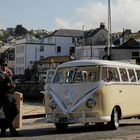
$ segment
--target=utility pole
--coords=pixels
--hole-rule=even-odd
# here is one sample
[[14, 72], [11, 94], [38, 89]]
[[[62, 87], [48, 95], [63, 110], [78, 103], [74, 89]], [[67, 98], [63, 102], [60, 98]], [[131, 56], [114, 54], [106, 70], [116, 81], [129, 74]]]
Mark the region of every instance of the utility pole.
[[109, 60], [111, 57], [111, 44], [112, 46], [111, 39], [111, 11], [110, 0], [108, 0], [108, 44], [107, 45], [108, 49], [107, 54]]
[[83, 36], [82, 49], [82, 60], [84, 57], [84, 50], [85, 40], [84, 36], [85, 38], [84, 31], [84, 25], [82, 25]]

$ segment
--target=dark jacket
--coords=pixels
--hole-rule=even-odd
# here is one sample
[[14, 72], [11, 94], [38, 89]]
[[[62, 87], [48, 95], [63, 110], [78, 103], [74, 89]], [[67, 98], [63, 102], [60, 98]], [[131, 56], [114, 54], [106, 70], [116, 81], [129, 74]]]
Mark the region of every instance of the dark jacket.
[[18, 110], [16, 105], [16, 101], [14, 95], [14, 90], [13, 83], [10, 77], [6, 76], [8, 75], [2, 71], [0, 71], [0, 106], [3, 107], [4, 113], [7, 119], [10, 119], [12, 122], [18, 113]]

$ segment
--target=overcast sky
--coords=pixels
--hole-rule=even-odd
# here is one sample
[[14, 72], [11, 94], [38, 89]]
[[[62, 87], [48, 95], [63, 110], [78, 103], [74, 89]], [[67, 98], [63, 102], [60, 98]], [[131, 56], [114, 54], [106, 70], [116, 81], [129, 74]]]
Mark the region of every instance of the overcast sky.
[[[14, 27], [18, 24], [22, 24], [24, 28], [31, 29], [45, 29], [50, 31], [62, 28], [81, 29], [82, 29], [83, 24], [85, 29], [86, 30], [93, 28], [92, 29], [99, 27], [100, 23], [100, 22], [104, 22], [107, 28], [107, 24], [108, 0], [0, 0], [0, 28]], [[123, 31], [123, 28], [132, 30], [132, 32], [136, 32], [140, 30], [140, 0], [110, 0], [111, 2], [112, 27], [112, 31], [114, 32], [118, 32]]]

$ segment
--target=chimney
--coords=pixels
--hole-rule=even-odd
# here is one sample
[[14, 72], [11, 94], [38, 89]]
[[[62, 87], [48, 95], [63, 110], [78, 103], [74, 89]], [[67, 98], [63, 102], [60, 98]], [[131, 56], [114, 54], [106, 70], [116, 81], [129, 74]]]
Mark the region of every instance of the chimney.
[[101, 22], [100, 25], [100, 29], [105, 29], [105, 23]]

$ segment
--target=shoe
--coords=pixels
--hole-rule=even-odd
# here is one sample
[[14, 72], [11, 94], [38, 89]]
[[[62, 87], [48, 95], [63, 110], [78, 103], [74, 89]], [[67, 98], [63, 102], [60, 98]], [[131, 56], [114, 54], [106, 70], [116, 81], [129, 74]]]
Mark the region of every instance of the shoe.
[[6, 135], [1, 133], [0, 136], [1, 137], [6, 137]]
[[6, 135], [5, 136], [6, 130], [5, 128], [1, 128], [1, 133], [0, 137], [5, 137]]
[[18, 133], [11, 133], [11, 137], [17, 137], [22, 136]]
[[11, 137], [15, 137], [22, 136], [16, 131], [12, 132], [11, 133]]

